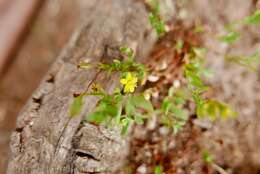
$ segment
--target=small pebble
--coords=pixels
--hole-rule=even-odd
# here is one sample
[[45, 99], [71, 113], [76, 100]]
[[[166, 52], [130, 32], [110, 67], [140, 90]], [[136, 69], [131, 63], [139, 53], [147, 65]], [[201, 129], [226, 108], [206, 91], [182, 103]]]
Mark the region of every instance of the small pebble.
[[159, 80], [159, 77], [154, 75], [149, 75], [147, 79], [151, 82], [155, 82]]
[[147, 172], [147, 168], [145, 164], [143, 164], [137, 168], [137, 172], [141, 174], [146, 174]]
[[165, 136], [166, 135], [169, 133], [169, 128], [164, 126], [159, 128], [159, 132], [160, 134]]
[[175, 88], [179, 88], [180, 86], [181, 85], [179, 80], [174, 80], [173, 85]]

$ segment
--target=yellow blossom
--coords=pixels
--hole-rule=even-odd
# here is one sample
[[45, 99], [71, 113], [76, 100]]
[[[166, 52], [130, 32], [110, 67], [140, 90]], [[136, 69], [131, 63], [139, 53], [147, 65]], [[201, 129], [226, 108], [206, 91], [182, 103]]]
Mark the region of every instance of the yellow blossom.
[[126, 76], [126, 77], [121, 79], [120, 82], [124, 87], [124, 92], [126, 93], [130, 93], [134, 92], [135, 89], [137, 85], [138, 80], [136, 76], [133, 74], [129, 72], [128, 72]]

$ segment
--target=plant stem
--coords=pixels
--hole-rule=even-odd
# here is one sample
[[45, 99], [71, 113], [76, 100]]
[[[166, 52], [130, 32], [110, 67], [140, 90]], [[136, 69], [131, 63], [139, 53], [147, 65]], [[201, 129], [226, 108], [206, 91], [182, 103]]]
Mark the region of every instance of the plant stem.
[[227, 172], [221, 167], [215, 163], [212, 163], [212, 167], [218, 172], [221, 174], [230, 174]]

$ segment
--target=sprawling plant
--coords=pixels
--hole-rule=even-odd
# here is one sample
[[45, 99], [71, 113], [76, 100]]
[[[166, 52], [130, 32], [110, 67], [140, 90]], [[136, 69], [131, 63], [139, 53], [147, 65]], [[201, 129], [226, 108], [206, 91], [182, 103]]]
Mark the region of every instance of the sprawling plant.
[[148, 1], [151, 8], [151, 12], [149, 14], [149, 20], [151, 25], [154, 29], [159, 37], [165, 34], [166, 30], [166, 26], [164, 21], [161, 19], [160, 14], [160, 5], [159, 0], [151, 0], [149, 1]]
[[[256, 10], [253, 14], [244, 18], [233, 22], [226, 27], [227, 29], [227, 34], [219, 37], [219, 40], [227, 44], [232, 44], [239, 40], [242, 36], [242, 34], [237, 31], [236, 30], [237, 26], [247, 26], [260, 24], [260, 10]], [[237, 64], [251, 70], [255, 71], [257, 67], [260, 63], [260, 52], [259, 50], [254, 53], [248, 56], [244, 55], [238, 55], [240, 56], [234, 55], [226, 55], [225, 58], [226, 61]]]
[[[234, 113], [227, 105], [211, 99], [210, 100], [206, 100], [201, 97], [202, 93], [206, 91], [208, 87], [202, 82], [201, 75], [208, 74], [208, 71], [204, 69], [202, 65], [203, 59], [203, 49], [193, 48], [190, 53], [189, 59], [189, 63], [185, 64], [184, 68], [185, 76], [187, 80], [187, 86], [180, 88], [171, 87], [168, 92], [168, 94], [163, 100], [159, 107], [155, 108], [147, 95], [146, 91], [137, 93], [134, 93], [137, 87], [143, 84], [148, 73], [144, 65], [134, 61], [134, 54], [132, 49], [127, 47], [122, 47], [120, 52], [124, 55], [125, 60], [121, 61], [117, 59], [113, 60], [113, 62], [109, 64], [100, 63], [95, 67], [108, 73], [119, 73], [119, 81], [122, 88], [116, 88], [112, 94], [107, 93], [99, 84], [92, 85], [91, 91], [78, 94], [74, 96], [74, 99], [70, 109], [70, 115], [73, 116], [80, 114], [84, 102], [84, 98], [91, 95], [99, 97], [100, 99], [94, 111], [86, 116], [85, 121], [97, 124], [103, 124], [109, 126], [120, 126], [122, 135], [126, 134], [132, 123], [143, 124], [145, 119], [149, 119], [152, 115], [156, 115], [159, 119], [161, 123], [169, 127], [173, 128], [173, 132], [176, 133], [183, 127], [188, 119], [188, 112], [185, 108], [185, 104], [190, 100], [196, 104], [196, 112], [199, 117], [204, 117], [209, 116], [213, 121], [219, 115], [224, 118], [234, 115]], [[93, 66], [88, 61], [84, 61], [79, 63], [78, 67], [82, 69], [87, 70]]]
[[[123, 90], [116, 88], [112, 94], [108, 94], [100, 85], [96, 84], [92, 85], [92, 90], [89, 92], [82, 93], [76, 96], [75, 97], [70, 110], [71, 116], [74, 116], [80, 113], [83, 105], [84, 96], [85, 97], [90, 95], [99, 97], [100, 99], [95, 109], [91, 114], [87, 115], [85, 121], [92, 122], [97, 124], [116, 125], [122, 126], [121, 133], [125, 135], [130, 125], [134, 122], [138, 124], [142, 124], [144, 119], [148, 118], [153, 111], [153, 106], [150, 101], [145, 99], [143, 93], [133, 94], [137, 86], [142, 84], [145, 78], [147, 73], [146, 69], [143, 64], [138, 63], [134, 61], [134, 55], [132, 49], [125, 47], [120, 48], [121, 52], [127, 58], [123, 61], [116, 59], [110, 64], [106, 64], [102, 63], [97, 65], [97, 69], [98, 68], [109, 73], [119, 73], [120, 77], [119, 80], [122, 86]], [[80, 62], [79, 67], [86, 70], [92, 66], [87, 62]]]
[[[204, 98], [203, 94], [207, 92], [209, 88], [202, 80], [212, 74], [208, 69], [204, 68], [205, 56], [206, 50], [203, 48], [192, 47], [187, 55], [187, 60], [183, 67], [184, 75], [186, 79], [186, 84], [180, 88], [172, 86], [168, 91], [168, 95], [164, 97], [159, 107], [154, 107], [146, 90], [138, 93], [135, 92], [137, 88], [145, 83], [147, 74], [149, 73], [144, 65], [134, 61], [134, 53], [132, 49], [128, 47], [121, 47], [120, 50], [125, 60], [114, 59], [112, 63], [101, 63], [95, 66], [97, 68], [108, 73], [118, 73], [121, 88], [116, 88], [112, 94], [107, 93], [99, 84], [92, 85], [91, 91], [74, 95], [74, 99], [70, 109], [70, 115], [75, 116], [81, 113], [82, 107], [84, 103], [84, 98], [88, 96], [96, 96], [100, 99], [96, 107], [93, 112], [87, 115], [85, 121], [97, 124], [104, 124], [108, 126], [117, 126], [121, 127], [121, 134], [126, 134], [132, 123], [142, 124], [153, 115], [157, 116], [160, 123], [172, 128], [175, 134], [186, 124], [189, 115], [185, 105], [189, 102], [193, 102], [196, 106], [194, 111], [199, 118], [203, 118], [207, 117], [213, 121], [219, 118], [225, 119], [231, 117], [235, 117], [236, 113], [226, 104], [210, 98]], [[234, 29], [238, 25], [251, 25], [260, 23], [260, 11], [258, 10], [252, 15], [228, 25], [228, 34], [219, 37], [220, 41], [231, 44], [240, 38], [241, 34]], [[151, 0], [149, 3], [151, 7], [151, 12], [149, 16], [150, 23], [160, 37], [166, 32], [165, 28], [165, 24], [160, 17], [160, 5], [158, 0]], [[256, 69], [255, 61], [259, 64], [260, 51], [248, 56], [225, 56], [228, 61], [233, 62], [251, 69]], [[93, 66], [87, 61], [83, 61], [78, 64], [79, 68], [87, 70]], [[182, 49], [183, 44], [180, 40], [175, 47], [177, 51]], [[159, 168], [155, 170], [160, 171]]]
[[192, 48], [191, 52], [189, 56], [190, 63], [186, 64], [184, 70], [185, 76], [187, 80], [187, 87], [191, 94], [191, 99], [195, 102], [196, 106], [196, 112], [197, 116], [201, 118], [206, 116], [210, 118], [211, 120], [215, 120], [219, 115], [222, 118], [232, 117], [236, 116], [236, 113], [226, 104], [213, 99], [203, 99], [202, 94], [206, 92], [208, 90], [208, 86], [203, 83], [202, 77], [204, 76], [208, 76], [212, 73], [207, 69], [205, 69], [203, 65], [205, 60], [205, 56], [206, 50], [201, 48]]

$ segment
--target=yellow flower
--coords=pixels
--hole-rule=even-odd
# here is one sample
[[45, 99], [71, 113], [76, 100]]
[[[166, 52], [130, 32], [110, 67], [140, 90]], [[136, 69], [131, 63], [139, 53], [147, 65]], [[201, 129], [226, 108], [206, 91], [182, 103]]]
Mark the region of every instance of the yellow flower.
[[126, 76], [126, 77], [121, 79], [120, 82], [124, 87], [124, 92], [126, 93], [130, 93], [134, 92], [135, 88], [137, 85], [138, 80], [136, 76], [133, 74], [129, 72], [128, 72]]

